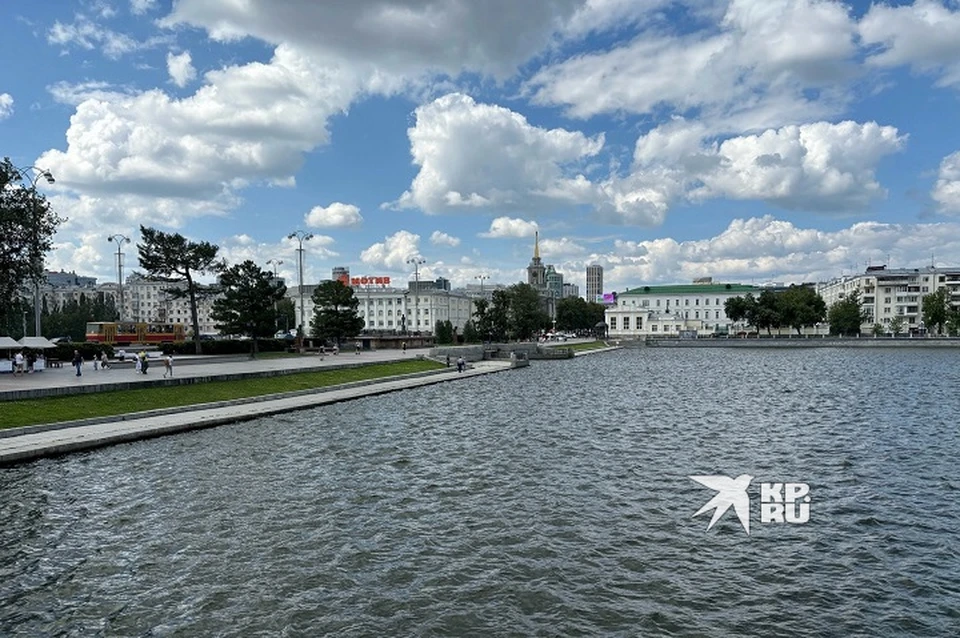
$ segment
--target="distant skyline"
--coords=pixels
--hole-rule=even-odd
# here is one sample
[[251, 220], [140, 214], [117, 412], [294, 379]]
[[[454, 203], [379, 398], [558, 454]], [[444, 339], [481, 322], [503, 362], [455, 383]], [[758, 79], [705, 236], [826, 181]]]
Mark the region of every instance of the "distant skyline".
[[821, 281], [883, 263], [893, 267], [960, 266], [960, 0], [877, 3], [821, 0], [431, 0], [353, 0], [349, 2], [286, 0], [52, 0], [38, 10], [28, 3], [2, 3], [0, 29], [7, 63], [0, 74], [0, 155], [53, 172], [56, 185], [38, 184], [67, 222], [60, 229], [46, 267], [116, 281], [115, 247], [106, 236], [127, 234], [125, 273], [136, 271], [140, 224], [215, 243], [229, 262], [283, 260], [278, 273], [297, 282], [296, 230], [312, 232], [303, 266], [307, 284], [330, 277], [336, 265], [354, 274], [413, 279], [408, 257], [422, 256], [421, 279], [447, 278], [456, 286], [524, 281], [538, 231], [541, 257], [584, 293], [586, 265], [603, 265], [605, 291], [706, 278], [747, 283]]

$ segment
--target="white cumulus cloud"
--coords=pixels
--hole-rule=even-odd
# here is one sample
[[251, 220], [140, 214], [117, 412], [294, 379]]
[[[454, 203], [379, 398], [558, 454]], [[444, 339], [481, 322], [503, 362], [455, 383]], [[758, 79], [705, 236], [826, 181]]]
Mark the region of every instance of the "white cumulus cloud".
[[586, 203], [594, 197], [592, 185], [577, 171], [580, 163], [599, 153], [605, 143], [602, 135], [590, 138], [581, 133], [558, 129], [546, 129], [533, 126], [522, 115], [500, 106], [477, 103], [467, 95], [454, 92], [416, 109], [416, 125], [408, 130], [414, 162], [420, 169], [410, 188], [397, 202], [398, 207], [416, 207], [430, 214], [460, 209], [498, 207], [508, 206], [523, 209], [551, 207], [559, 203]]
[[432, 245], [440, 245], [454, 247], [459, 246], [462, 241], [458, 238], [450, 235], [444, 232], [438, 231], [434, 231], [429, 238]]
[[357, 206], [334, 201], [328, 207], [316, 206], [305, 216], [305, 225], [314, 228], [341, 228], [361, 225], [363, 219]]
[[8, 93], [0, 93], [0, 120], [7, 118], [13, 114], [14, 106], [14, 98]]
[[488, 231], [480, 234], [481, 237], [490, 238], [518, 238], [533, 237], [538, 228], [537, 223], [517, 218], [499, 217], [492, 221]]
[[405, 230], [401, 230], [385, 238], [383, 242], [376, 243], [361, 252], [360, 258], [363, 263], [373, 266], [380, 266], [392, 269], [396, 271], [404, 271], [407, 267], [407, 260], [420, 255], [419, 246], [420, 236]]
[[932, 198], [936, 201], [941, 212], [952, 214], [960, 214], [960, 150], [944, 158], [940, 164], [938, 178], [932, 193]]
[[168, 53], [166, 58], [168, 73], [173, 83], [177, 86], [182, 88], [195, 79], [197, 75], [196, 69], [192, 66], [192, 57], [188, 50], [180, 54]]

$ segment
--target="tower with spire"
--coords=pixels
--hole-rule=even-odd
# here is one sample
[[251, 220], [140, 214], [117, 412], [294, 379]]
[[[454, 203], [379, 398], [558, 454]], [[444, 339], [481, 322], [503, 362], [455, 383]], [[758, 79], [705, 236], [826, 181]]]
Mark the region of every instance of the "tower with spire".
[[544, 290], [546, 287], [546, 268], [543, 264], [540, 256], [538, 231], [535, 231], [535, 243], [533, 257], [527, 268], [528, 274], [528, 284], [539, 290]]

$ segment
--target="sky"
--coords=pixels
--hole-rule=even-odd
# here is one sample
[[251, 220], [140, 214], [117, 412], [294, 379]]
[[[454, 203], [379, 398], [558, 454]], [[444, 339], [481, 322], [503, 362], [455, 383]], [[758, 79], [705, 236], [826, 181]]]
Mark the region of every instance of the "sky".
[[329, 277], [334, 266], [346, 266], [354, 276], [389, 276], [396, 282], [419, 277], [446, 277], [456, 285], [524, 282], [538, 231], [541, 256], [584, 292], [585, 265], [602, 264], [607, 291], [711, 277], [716, 281], [750, 283], [822, 281], [884, 263], [891, 267], [960, 266], [960, 0], [875, 3], [820, 0], [209, 0], [48, 0], [44, 3], [0, 2], [0, 153], [19, 167], [50, 170], [57, 183], [38, 184], [64, 222], [46, 267], [116, 281], [114, 233], [128, 236], [126, 271], [137, 270], [136, 249], [141, 224], [215, 243], [229, 264], [249, 259], [297, 283], [298, 242], [286, 237], [299, 230], [314, 236], [303, 244], [305, 284]]

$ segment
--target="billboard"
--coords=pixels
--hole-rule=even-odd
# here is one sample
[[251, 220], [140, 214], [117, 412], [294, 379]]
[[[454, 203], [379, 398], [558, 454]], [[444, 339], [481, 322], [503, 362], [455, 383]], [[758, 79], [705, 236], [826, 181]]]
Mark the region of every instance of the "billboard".
[[612, 292], [610, 293], [603, 293], [602, 298], [600, 302], [605, 305], [616, 305], [617, 301], [617, 292]]

